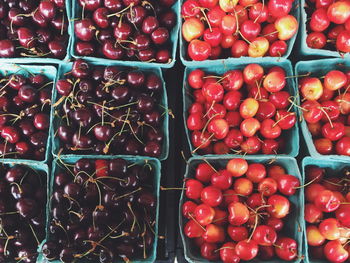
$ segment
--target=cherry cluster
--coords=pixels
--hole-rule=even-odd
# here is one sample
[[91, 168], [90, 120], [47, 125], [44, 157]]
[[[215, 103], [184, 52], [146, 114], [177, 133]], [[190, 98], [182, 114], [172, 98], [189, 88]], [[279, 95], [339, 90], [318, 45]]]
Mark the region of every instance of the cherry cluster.
[[88, 259], [92, 262], [109, 263], [122, 259], [126, 262], [135, 259], [146, 259], [153, 246], [155, 235], [154, 228], [156, 221], [157, 200], [153, 193], [154, 192], [153, 183], [155, 179], [153, 174], [154, 168], [151, 163], [145, 162], [140, 164], [130, 163], [122, 158], [108, 160], [104, 159], [80, 159], [74, 165], [66, 164], [60, 160], [58, 164], [62, 167], [55, 175], [53, 192], [51, 199], [51, 210], [48, 231], [48, 239], [42, 247], [42, 253], [49, 261], [58, 259], [64, 263], [70, 263], [80, 259], [84, 260]]
[[307, 28], [309, 32], [306, 41], [307, 45], [311, 48], [316, 49], [336, 50], [342, 53], [346, 53], [350, 52], [350, 2], [346, 0], [308, 0], [305, 9], [308, 15]]
[[156, 157], [160, 156], [162, 152], [163, 133], [162, 128], [162, 117], [167, 110], [160, 104], [163, 94], [163, 84], [159, 76], [155, 73], [110, 66], [92, 66], [83, 60], [79, 59], [73, 62], [71, 71], [56, 83], [56, 91], [61, 95], [54, 105], [56, 108], [55, 113], [58, 118], [58, 126], [57, 135], [64, 153], [90, 154], [92, 153], [107, 154], [146, 155]]
[[44, 75], [40, 74], [34, 74], [30, 73], [28, 77], [18, 73], [6, 75], [1, 77], [0, 84], [0, 157], [27, 159], [43, 160], [45, 159], [48, 134], [50, 123], [51, 97], [52, 82]]
[[349, 241], [350, 237], [350, 167], [346, 167], [337, 172], [332, 172], [320, 167], [314, 165], [306, 166], [305, 173], [310, 185], [305, 188], [305, 197], [306, 201], [305, 208], [305, 220], [307, 224], [306, 232], [309, 251], [311, 258], [325, 260], [326, 258], [329, 262], [338, 263], [344, 262], [349, 259], [350, 251]]
[[237, 263], [241, 260], [247, 261], [257, 258], [264, 260], [271, 260], [276, 257], [283, 260], [291, 261], [298, 257], [298, 243], [284, 233], [284, 226], [292, 207], [288, 197], [294, 195], [300, 185], [299, 179], [292, 175], [287, 174], [284, 168], [278, 164], [269, 166], [259, 163], [252, 163], [248, 164], [246, 160], [237, 158], [229, 160], [225, 168], [218, 170], [207, 162], [200, 163], [197, 167], [195, 173], [195, 179], [188, 179], [185, 184], [185, 195], [189, 200], [182, 204], [182, 214], [187, 219], [183, 231], [186, 236], [192, 239], [195, 246], [199, 247], [201, 256], [206, 259], [215, 261], [220, 259], [225, 263]]
[[1, 37], [0, 44], [0, 57], [4, 58], [17, 57], [49, 57], [62, 59], [66, 56], [69, 37], [67, 31], [69, 22], [66, 14], [65, 5], [65, 0], [53, 0], [49, 1], [43, 0], [4, 0], [0, 2], [0, 33]]
[[184, 19], [182, 26], [182, 35], [185, 41], [188, 42], [187, 55], [191, 60], [200, 61], [208, 59], [214, 59], [232, 57], [238, 58], [243, 56], [256, 57], [270, 56], [275, 57], [280, 57], [284, 55], [288, 49], [288, 45], [287, 41], [293, 37], [297, 32], [298, 28], [298, 21], [291, 13], [294, 0], [271, 0], [267, 1], [253, 0], [187, 0], [182, 4], [181, 14]]
[[310, 132], [313, 138], [316, 150], [321, 154], [325, 155], [334, 154], [350, 156], [350, 89], [350, 71], [345, 72], [338, 70], [332, 70], [322, 77], [314, 77], [308, 76], [299, 80], [299, 88], [304, 101], [301, 105], [303, 116], [308, 126]]
[[176, 14], [170, 9], [176, 0], [151, 0], [147, 1], [135, 0], [78, 0], [79, 3], [83, 10], [83, 14], [82, 19], [76, 21], [74, 26], [75, 34], [78, 40], [75, 44], [75, 51], [78, 56], [85, 56], [102, 57], [115, 60], [136, 60], [148, 62], [168, 63], [172, 61], [172, 50], [170, 36], [172, 30], [176, 23]]
[[287, 131], [294, 127], [297, 120], [295, 112], [291, 111], [294, 102], [293, 96], [289, 93], [286, 74], [283, 68], [276, 66], [266, 71], [259, 64], [249, 64], [242, 70], [229, 70], [221, 76], [215, 76], [200, 69], [196, 69], [189, 73], [187, 81], [189, 85], [193, 90], [193, 104], [188, 108], [187, 127], [192, 132], [191, 141], [194, 148], [193, 153], [197, 151], [201, 154], [226, 154], [232, 152], [239, 154], [274, 154], [283, 152]]
[[0, 164], [0, 173], [1, 177], [0, 186], [1, 197], [0, 202], [0, 218], [1, 224], [0, 237], [0, 262], [11, 262], [20, 261], [28, 263], [35, 263], [38, 255], [37, 251], [37, 247], [43, 241], [45, 237], [46, 215], [45, 211], [46, 203], [46, 175], [39, 171], [23, 165], [15, 165], [11, 167], [6, 164]]

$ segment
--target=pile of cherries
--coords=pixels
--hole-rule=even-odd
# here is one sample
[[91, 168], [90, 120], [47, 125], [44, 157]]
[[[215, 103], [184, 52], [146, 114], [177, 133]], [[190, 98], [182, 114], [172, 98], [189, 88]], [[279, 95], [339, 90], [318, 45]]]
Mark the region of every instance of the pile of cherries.
[[15, 262], [19, 261], [27, 263], [35, 263], [38, 255], [37, 250], [38, 245], [45, 239], [46, 211], [46, 175], [40, 171], [21, 165], [15, 165], [10, 167], [1, 163], [0, 168], [1, 181], [0, 179], [0, 219], [1, 223], [0, 236], [0, 262]]
[[295, 112], [291, 112], [294, 100], [288, 89], [286, 73], [283, 68], [276, 66], [265, 71], [259, 64], [249, 64], [242, 70], [229, 70], [221, 76], [215, 76], [200, 69], [196, 69], [189, 73], [187, 81], [192, 90], [193, 104], [188, 108], [187, 127], [192, 132], [191, 141], [195, 152], [202, 154], [225, 154], [229, 153], [244, 154], [255, 154], [259, 153], [270, 154], [283, 153], [288, 131], [295, 126], [297, 120]]
[[85, 56], [102, 57], [115, 60], [136, 60], [146, 62], [168, 63], [172, 61], [172, 44], [170, 39], [170, 35], [176, 23], [176, 14], [171, 10], [171, 6], [175, 3], [175, 0], [150, 0], [146, 1], [136, 0], [78, 0], [79, 3], [83, 10], [82, 19], [76, 21], [74, 26], [75, 34], [78, 40], [75, 44], [75, 51], [77, 56]]
[[325, 76], [319, 77], [307, 76], [299, 80], [299, 88], [303, 101], [301, 108], [304, 118], [307, 123], [310, 132], [313, 138], [316, 150], [321, 154], [325, 155], [334, 154], [350, 156], [350, 75], [350, 71], [330, 70]]
[[349, 243], [350, 237], [350, 167], [346, 167], [339, 171], [329, 171], [314, 165], [306, 166], [305, 174], [309, 184], [305, 190], [305, 219], [307, 223], [306, 232], [309, 251], [309, 254], [312, 259], [327, 260], [330, 262], [339, 263], [344, 262], [350, 259], [350, 247]]
[[63, 149], [63, 153], [96, 154], [112, 154], [145, 155], [159, 158], [162, 152], [163, 133], [162, 128], [162, 117], [167, 111], [160, 103], [164, 91], [162, 82], [158, 74], [113, 66], [92, 66], [83, 60], [79, 59], [73, 63], [71, 71], [64, 75], [64, 79], [57, 80], [56, 89], [60, 96], [54, 105], [56, 108], [55, 113], [58, 124], [57, 136]]
[[182, 6], [181, 14], [184, 19], [182, 26], [182, 35], [184, 40], [188, 42], [187, 55], [191, 60], [200, 61], [208, 59], [215, 59], [231, 57], [237, 58], [242, 56], [257, 57], [269, 56], [276, 57], [280, 57], [284, 55], [288, 48], [288, 40], [292, 38], [298, 31], [298, 22], [296, 18], [290, 14], [293, 9], [293, 4], [294, 0], [271, 0], [267, 1], [255, 0], [185, 0]]
[[58, 259], [62, 262], [68, 263], [74, 262], [79, 259], [88, 260], [92, 262], [111, 263], [122, 259], [126, 262], [135, 259], [146, 259], [153, 247], [156, 219], [157, 200], [153, 193], [154, 167], [149, 163], [145, 162], [140, 164], [130, 163], [123, 159], [113, 159], [109, 160], [101, 159], [80, 159], [73, 165], [58, 161], [58, 165], [65, 168], [60, 169], [54, 176], [54, 187], [51, 199], [51, 211], [48, 232], [48, 239], [42, 247], [42, 253], [49, 261]]
[[41, 160], [45, 160], [46, 149], [48, 138], [48, 132], [50, 124], [51, 96], [53, 83], [44, 75], [28, 73], [28, 76], [17, 73], [1, 76], [0, 82], [0, 156], [8, 158], [30, 159]]
[[216, 261], [220, 259], [225, 263], [237, 263], [241, 260], [247, 261], [257, 258], [264, 260], [271, 260], [277, 258], [288, 261], [295, 260], [298, 256], [298, 244], [295, 239], [290, 238], [284, 226], [293, 206], [288, 198], [296, 193], [297, 189], [300, 185], [298, 178], [288, 174], [282, 166], [278, 165], [269, 166], [259, 163], [248, 163], [245, 159], [229, 159], [225, 168], [215, 168], [207, 162], [200, 163], [195, 170], [195, 179], [188, 179], [185, 184], [185, 194], [188, 200], [182, 204], [182, 213], [186, 220], [183, 231], [187, 237], [193, 239], [193, 244], [200, 248], [200, 254], [204, 259]]
[[341, 53], [346, 53], [350, 52], [350, 2], [346, 0], [307, 0], [305, 10], [308, 16], [307, 25], [308, 35], [306, 39], [306, 42], [309, 47], [315, 49], [319, 49], [336, 50]]
[[65, 5], [65, 0], [4, 0], [0, 2], [0, 58], [21, 57], [50, 57], [60, 59], [65, 58], [67, 51], [67, 46], [69, 38], [67, 31], [69, 22], [66, 14]]

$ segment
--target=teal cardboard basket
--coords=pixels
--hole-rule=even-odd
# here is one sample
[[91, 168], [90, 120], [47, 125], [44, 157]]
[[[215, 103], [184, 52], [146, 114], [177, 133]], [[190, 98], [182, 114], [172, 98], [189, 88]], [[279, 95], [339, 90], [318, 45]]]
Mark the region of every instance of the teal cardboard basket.
[[7, 63], [11, 63], [30, 64], [37, 63], [46, 64], [56, 64], [61, 62], [62, 61], [68, 61], [71, 57], [69, 50], [70, 50], [72, 35], [71, 24], [69, 20], [70, 20], [72, 7], [71, 6], [71, 1], [69, 0], [65, 0], [65, 4], [66, 6], [65, 8], [68, 21], [64, 21], [69, 24], [68, 25], [67, 33], [69, 37], [66, 50], [66, 55], [64, 59], [51, 58], [43, 57], [24, 57], [4, 58], [0, 58], [0, 62]]
[[[331, 174], [335, 174], [339, 171], [345, 167], [349, 167], [350, 165], [349, 161], [341, 160], [337, 160], [323, 159], [317, 158], [307, 157], [302, 160], [302, 174], [305, 179], [305, 171], [306, 167], [310, 165], [314, 165], [318, 166], [322, 168], [326, 168], [330, 173]], [[305, 256], [304, 261], [306, 263], [323, 263], [330, 262], [326, 260], [312, 259], [309, 255], [308, 250], [308, 246], [306, 234], [306, 222], [307, 221], [303, 220], [304, 235], [304, 239], [303, 254]]]
[[[147, 163], [151, 165], [154, 170], [154, 194], [157, 198], [156, 217], [157, 222], [154, 227], [155, 236], [152, 250], [147, 259], [134, 260], [131, 262], [140, 263], [150, 263], [155, 261], [157, 252], [158, 232], [158, 227], [160, 194], [159, 192], [160, 188], [161, 168], [161, 164], [159, 160], [154, 158], [143, 157], [141, 158], [137, 157], [123, 156], [91, 156], [87, 159], [106, 159], [108, 160], [118, 158], [122, 158], [126, 160], [131, 163], [135, 163], [140, 164]], [[50, 181], [48, 187], [48, 196], [50, 197], [52, 195], [54, 187], [54, 179], [57, 171], [65, 169], [61, 163], [60, 165], [60, 160], [68, 164], [73, 164], [77, 161], [82, 158], [88, 158], [84, 156], [75, 155], [77, 156], [67, 158], [55, 159], [53, 160]], [[41, 248], [46, 240], [44, 240], [41, 244], [38, 249], [39, 255], [37, 262], [44, 263], [52, 262], [53, 263], [60, 263], [61, 260], [49, 261], [45, 258], [41, 252]], [[51, 215], [51, 208], [50, 199], [48, 197], [47, 210], [47, 217], [46, 226], [48, 229], [50, 223]], [[87, 263], [92, 261], [84, 260], [77, 261]], [[46, 239], [49, 239], [48, 231], [46, 231]], [[125, 261], [119, 260], [114, 262], [121, 263]]]
[[[180, 57], [182, 62], [185, 66], [192, 67], [200, 67], [204, 64], [206, 66], [215, 66], [220, 64], [225, 61], [228, 63], [241, 63], [251, 59], [252, 61], [256, 61], [257, 63], [262, 62], [266, 59], [273, 58], [273, 57], [268, 56], [256, 58], [247, 57], [243, 57], [237, 58], [229, 57], [225, 59], [220, 59], [200, 61], [192, 61], [187, 55], [187, 51], [188, 43], [184, 40], [182, 36], [182, 32], [181, 28], [182, 28], [183, 19], [181, 15], [181, 6], [178, 15], [178, 19], [181, 23], [181, 27], [179, 31], [179, 35], [180, 43], [179, 45], [180, 49]], [[280, 58], [288, 58], [292, 51], [298, 32], [291, 38], [291, 39], [287, 41], [288, 48], [285, 54]], [[294, 16], [300, 24], [300, 10], [298, 1], [294, 1], [292, 9], [290, 14]], [[181, 4], [188, 0], [179, 0]]]
[[[298, 255], [302, 256], [302, 246], [303, 238], [302, 227], [304, 219], [304, 189], [302, 188], [297, 191], [295, 195], [288, 197], [292, 205], [291, 215], [290, 213], [285, 224], [284, 234], [288, 237], [294, 238], [298, 244]], [[185, 220], [182, 215], [182, 205], [186, 198], [183, 190], [182, 192], [179, 205], [179, 222], [180, 232], [184, 248], [184, 254], [187, 261], [191, 263], [199, 262], [204, 263], [212, 262], [202, 258], [198, 250], [190, 239], [186, 237], [183, 231], [184, 222]], [[286, 169], [287, 173], [297, 177], [303, 185], [303, 180], [300, 174], [296, 160], [290, 157], [278, 157], [274, 159], [273, 164], [277, 164], [281, 165]], [[194, 178], [195, 172], [197, 165], [204, 162], [203, 158], [193, 157], [188, 161], [184, 178]], [[222, 158], [209, 157], [204, 159], [217, 168], [225, 168], [228, 161], [233, 158], [224, 157]], [[271, 159], [267, 157], [256, 158], [254, 157], [243, 157], [250, 163], [258, 163], [269, 164], [271, 163]], [[278, 259], [263, 262], [271, 263], [294, 262], [292, 263], [300, 262], [301, 258], [300, 257], [292, 261], [285, 261]], [[248, 262], [261, 262], [256, 259]]]
[[[30, 161], [14, 160], [2, 160], [1, 159], [0, 164], [4, 164], [10, 166], [8, 167], [12, 167], [15, 165], [22, 165], [34, 170], [37, 171], [44, 173], [46, 177], [46, 182], [47, 186], [49, 185], [50, 175], [49, 169], [48, 165], [47, 165], [43, 163]], [[49, 187], [46, 187], [46, 195], [49, 196]], [[40, 257], [40, 254], [39, 253], [37, 260], [37, 262], [42, 262], [38, 260]], [[47, 206], [42, 208], [45, 211], [47, 211]], [[47, 217], [48, 215], [46, 212], [46, 220], [47, 222]], [[39, 247], [38, 245], [38, 249], [37, 251], [39, 252], [40, 245]], [[13, 262], [18, 262], [14, 260]]]
[[[191, 71], [198, 68], [203, 70], [203, 71], [221, 75], [229, 70], [238, 69], [242, 70], [246, 65], [253, 63], [257, 63], [261, 65], [265, 70], [274, 66], [279, 66], [283, 68], [286, 72], [287, 76], [294, 76], [292, 65], [289, 60], [285, 59], [266, 58], [263, 62], [259, 62], [255, 60], [245, 60], [244, 62], [236, 63], [225, 61], [221, 64], [214, 67], [205, 65], [197, 67], [197, 66], [186, 67], [184, 75], [183, 88], [183, 113], [184, 125], [186, 133], [188, 143], [190, 147], [191, 153], [194, 149], [191, 140], [191, 134], [187, 127], [188, 108], [191, 106], [192, 100], [189, 94], [191, 94], [191, 89], [187, 82], [187, 77]], [[299, 152], [299, 125], [297, 121], [295, 125], [291, 130], [285, 131], [287, 135], [286, 140], [287, 141], [285, 153], [281, 154], [278, 154], [278, 156], [285, 156], [296, 157]], [[288, 78], [286, 88], [290, 93], [294, 97], [297, 93], [297, 87], [294, 78]], [[264, 155], [260, 154], [258, 155], [248, 155], [251, 156], [266, 156], [273, 159], [276, 155]], [[231, 156], [229, 157], [237, 156], [237, 154], [229, 154], [227, 155], [219, 155], [222, 156]], [[214, 154], [208, 154], [207, 156], [219, 156]], [[295, 112], [297, 112], [297, 108], [293, 107]], [[198, 155], [197, 153], [193, 153], [194, 156]]]
[[[330, 57], [343, 57], [337, 51], [333, 51], [325, 49], [314, 49], [307, 46], [306, 40], [308, 35], [307, 28], [307, 22], [309, 21], [310, 17], [308, 17], [306, 12], [305, 10], [305, 6], [307, 5], [305, 0], [300, 0], [300, 9], [301, 16], [300, 14], [301, 19], [300, 26], [299, 30], [300, 32], [298, 40], [299, 44], [299, 50], [300, 54], [307, 56], [311, 56], [311, 55], [315, 56]], [[349, 53], [347, 53], [343, 55], [346, 59], [350, 57]]]
[[[55, 82], [57, 73], [57, 71], [56, 67], [52, 66], [26, 65], [0, 63], [0, 74], [3, 76], [13, 74], [15, 73], [23, 75], [27, 77], [31, 74], [44, 74], [49, 80], [50, 81]], [[51, 143], [50, 136], [48, 136], [46, 150], [45, 159], [41, 161], [33, 160], [29, 160], [23, 159], [23, 161], [30, 163], [36, 164], [37, 163], [47, 163], [49, 159], [51, 156]], [[16, 161], [18, 159], [4, 158], [6, 160], [12, 161]], [[52, 114], [50, 114], [50, 124], [52, 121]], [[52, 128], [52, 125], [50, 125], [49, 131], [49, 135]], [[53, 96], [52, 94], [51, 101], [52, 103], [53, 101]], [[52, 86], [54, 85], [53, 83]]]
[[[169, 124], [168, 103], [166, 87], [164, 79], [162, 73], [161, 69], [152, 67], [148, 64], [141, 67], [125, 67], [124, 64], [119, 64], [121, 63], [110, 61], [105, 63], [101, 62], [90, 62], [91, 65], [96, 66], [115, 66], [123, 68], [132, 69], [138, 69], [145, 72], [152, 72], [156, 74], [161, 78], [163, 86], [163, 93], [161, 99], [161, 104], [163, 109], [164, 106], [165, 113], [163, 116], [163, 120], [162, 129], [164, 136], [162, 148], [162, 153], [158, 159], [163, 160], [167, 159], [169, 151]], [[50, 133], [52, 142], [52, 153], [56, 158], [60, 149], [60, 145], [58, 137], [54, 134], [57, 129], [59, 121], [59, 119], [57, 116], [52, 116], [52, 128]], [[61, 63], [59, 68], [58, 73], [57, 79], [64, 78], [64, 74], [71, 71], [72, 65], [74, 63]], [[53, 91], [53, 104], [59, 99], [59, 95], [55, 88]], [[67, 157], [73, 157], [78, 154], [61, 154], [60, 156], [64, 158]], [[52, 115], [54, 114], [54, 110], [52, 110]], [[87, 157], [90, 155], [84, 155]]]
[[[180, 20], [178, 20], [173, 28], [170, 33], [170, 39], [172, 51], [171, 54], [172, 61], [168, 63], [143, 62], [139, 61], [112, 60], [107, 58], [99, 57], [83, 56], [78, 56], [75, 51], [75, 46], [78, 39], [77, 38], [74, 32], [74, 21], [81, 18], [82, 11], [82, 7], [78, 4], [78, 0], [73, 0], [72, 7], [72, 14], [70, 18], [70, 34], [72, 38], [70, 49], [70, 54], [75, 58], [81, 58], [87, 61], [92, 62], [99, 62], [107, 64], [113, 62], [117, 62], [125, 66], [138, 67], [142, 67], [145, 65], [152, 67], [165, 69], [172, 68], [175, 64], [178, 38], [179, 34], [178, 33], [180, 25]], [[178, 14], [180, 9], [180, 5], [179, 0], [177, 0], [171, 8], [174, 11], [178, 19]]]
[[[327, 59], [306, 61], [301, 61], [296, 64], [295, 69], [295, 74], [300, 75], [305, 74], [311, 72], [311, 76], [315, 76], [319, 77], [323, 76], [330, 71], [335, 69], [343, 71], [350, 70], [350, 60], [338, 58]], [[318, 153], [313, 142], [311, 133], [309, 131], [306, 121], [303, 119], [301, 123], [301, 129], [307, 145], [311, 157], [320, 158], [324, 158], [341, 159], [350, 161], [350, 157], [346, 156], [338, 155], [322, 155]], [[301, 117], [303, 112], [300, 112]], [[298, 78], [297, 81], [297, 87], [298, 85]]]

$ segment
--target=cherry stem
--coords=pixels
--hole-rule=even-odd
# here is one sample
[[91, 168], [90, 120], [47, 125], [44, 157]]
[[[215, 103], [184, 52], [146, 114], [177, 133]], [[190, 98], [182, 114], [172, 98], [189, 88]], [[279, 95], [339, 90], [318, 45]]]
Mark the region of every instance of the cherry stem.
[[[212, 120], [217, 116], [221, 114], [217, 113], [215, 114], [208, 119], [204, 127], [203, 128], [201, 135], [203, 136], [203, 135], [211, 120]], [[208, 110], [206, 114], [205, 115], [207, 115], [211, 109], [213, 107], [211, 106]], [[212, 105], [215, 103], [214, 101]], [[206, 116], [202, 116], [204, 117]]]
[[36, 241], [39, 246], [40, 244], [40, 242], [31, 224], [29, 224], [29, 226]]
[[188, 188], [182, 188], [174, 187], [168, 188], [161, 186], [160, 185], [160, 190], [164, 191], [171, 190], [185, 190]]
[[130, 5], [123, 9], [115, 13], [107, 15], [108, 18], [112, 16], [117, 16], [122, 13], [123, 13], [129, 9], [131, 9], [133, 7], [134, 3], [131, 3]]
[[301, 186], [295, 187], [292, 188], [297, 189], [298, 189], [306, 187], [311, 184], [319, 178], [317, 177], [313, 178], [312, 180], [305, 184]]
[[200, 226], [200, 228], [204, 231], [206, 231], [206, 229], [193, 217], [191, 213], [188, 214], [191, 219], [199, 226]]
[[290, 116], [295, 115], [295, 113], [293, 112], [290, 113], [284, 116], [277, 121], [272, 125], [272, 129], [273, 128], [277, 125], [278, 125], [279, 122], [289, 117]]
[[99, 240], [98, 243], [101, 243], [107, 238], [121, 226], [125, 221], [125, 219], [123, 219], [117, 226], [112, 229], [111, 230], [108, 234]]
[[[257, 17], [254, 21], [255, 24], [260, 17], [261, 17], [262, 13], [262, 11], [260, 11], [259, 15]], [[262, 0], [262, 10], [265, 6], [265, 0]]]
[[209, 141], [211, 140], [211, 139], [214, 135], [214, 133], [213, 133], [206, 139], [205, 140], [205, 141], [201, 143], [202, 144], [197, 147], [191, 152], [192, 154], [195, 153], [204, 145]]
[[334, 128], [332, 121], [330, 117], [326, 111], [323, 107], [319, 107], [320, 110], [324, 113], [328, 120], [330, 124], [332, 129]]
[[286, 76], [285, 79], [292, 78], [294, 78], [307, 77], [311, 75], [311, 72], [308, 72], [308, 73], [300, 75], [298, 75]]
[[202, 160], [207, 163], [214, 172], [218, 173], [218, 171], [207, 161], [204, 157]]
[[122, 198], [126, 197], [142, 190], [142, 187], [139, 187], [139, 188], [133, 191], [122, 195], [117, 197], [113, 198], [113, 201], [116, 201]]

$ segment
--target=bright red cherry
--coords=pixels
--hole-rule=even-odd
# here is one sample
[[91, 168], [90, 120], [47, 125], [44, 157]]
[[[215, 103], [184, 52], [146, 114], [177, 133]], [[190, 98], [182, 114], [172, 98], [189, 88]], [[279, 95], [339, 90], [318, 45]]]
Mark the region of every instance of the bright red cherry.
[[247, 239], [248, 240], [245, 240], [238, 242], [235, 248], [236, 252], [236, 253], [240, 259], [247, 261], [254, 259], [257, 256], [258, 252], [258, 245], [256, 241]]
[[252, 238], [261, 246], [271, 246], [276, 242], [277, 238], [277, 234], [275, 230], [271, 227], [266, 225], [259, 225], [255, 230]]
[[223, 198], [221, 190], [215, 187], [211, 186], [206, 186], [202, 191], [200, 196], [203, 203], [208, 205], [212, 207], [214, 207], [218, 206], [222, 202]]
[[197, 180], [193, 179], [188, 179], [185, 184], [186, 190], [186, 197], [190, 198], [191, 199], [199, 199], [201, 195], [203, 188], [203, 187], [202, 183]]
[[324, 212], [332, 212], [336, 210], [337, 210], [340, 205], [340, 200], [336, 197], [332, 191], [328, 190], [324, 190], [324, 191], [318, 193], [314, 200], [314, 204], [320, 209]]
[[278, 238], [276, 242], [275, 251], [276, 254], [280, 259], [290, 261], [294, 259], [298, 256], [298, 246], [297, 242], [293, 239], [286, 237], [280, 237], [282, 238]]
[[289, 212], [290, 207], [290, 203], [288, 199], [281, 195], [273, 195], [268, 198], [267, 205], [269, 205], [269, 207], [267, 207], [268, 212], [273, 216], [277, 218], [284, 218]]

